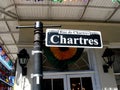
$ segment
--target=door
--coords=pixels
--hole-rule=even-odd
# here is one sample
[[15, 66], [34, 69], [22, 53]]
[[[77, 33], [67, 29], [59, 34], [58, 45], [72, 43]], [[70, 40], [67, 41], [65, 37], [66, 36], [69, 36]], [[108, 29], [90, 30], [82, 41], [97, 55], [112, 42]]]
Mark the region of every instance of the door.
[[77, 74], [79, 73], [75, 74], [76, 73], [72, 74], [74, 73], [70, 74], [70, 73], [68, 74], [59, 74], [55, 75], [55, 74], [48, 75], [44, 75], [43, 86], [43, 90], [96, 90], [94, 86], [93, 73], [83, 73]]

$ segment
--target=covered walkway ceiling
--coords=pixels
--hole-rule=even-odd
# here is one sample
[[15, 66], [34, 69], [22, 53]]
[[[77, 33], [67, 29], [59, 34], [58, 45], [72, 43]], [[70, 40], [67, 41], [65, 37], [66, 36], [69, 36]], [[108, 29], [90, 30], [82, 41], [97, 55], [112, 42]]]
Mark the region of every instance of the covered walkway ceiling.
[[[46, 0], [40, 1], [35, 2], [35, 0], [0, 0], [0, 43], [5, 49], [7, 53], [12, 60], [15, 60], [17, 56], [16, 54], [18, 53], [18, 47], [22, 47], [21, 43], [18, 43], [19, 37], [19, 29], [16, 29], [16, 26], [21, 25], [27, 25], [35, 23], [32, 21], [36, 21], [41, 20], [45, 22], [45, 24], [62, 24], [63, 26], [63, 28], [67, 28], [80, 29], [80, 27], [83, 29], [89, 29], [98, 30], [102, 30], [102, 33], [105, 34], [110, 34], [109, 37], [111, 40], [111, 34], [115, 35], [117, 36], [110, 41], [116, 40], [116, 42], [119, 42], [120, 38], [120, 37], [118, 38], [120, 31], [118, 31], [120, 28], [120, 5], [118, 2], [114, 2], [113, 4], [112, 0], [78, 0], [62, 2], [62, 3], [57, 2], [53, 2], [50, 0]], [[24, 34], [22, 40], [19, 41], [23, 42], [27, 42], [26, 47], [31, 45], [33, 39], [30, 39], [32, 41], [29, 41], [29, 39], [33, 34], [32, 32], [34, 31], [28, 31], [32, 33], [30, 35]], [[114, 33], [111, 31], [113, 30], [112, 28], [113, 26], [115, 30], [116, 28], [116, 32]], [[27, 33], [27, 30], [21, 30], [22, 32], [20, 33]], [[93, 22], [90, 24], [86, 23], [88, 22]], [[106, 38], [105, 35], [102, 37]], [[108, 39], [105, 40], [106, 43]], [[72, 23], [73, 23], [75, 24], [71, 24]], [[69, 21], [69, 25], [68, 23]]]

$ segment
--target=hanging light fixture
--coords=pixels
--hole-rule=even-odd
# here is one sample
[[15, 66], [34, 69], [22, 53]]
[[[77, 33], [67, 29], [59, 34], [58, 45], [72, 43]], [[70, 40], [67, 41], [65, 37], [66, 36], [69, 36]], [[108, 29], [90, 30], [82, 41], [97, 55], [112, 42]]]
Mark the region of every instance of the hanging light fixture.
[[106, 48], [102, 56], [103, 59], [105, 63], [103, 66], [103, 68], [104, 72], [108, 72], [109, 67], [111, 67], [111, 69], [114, 62], [115, 57], [113, 56], [115, 55], [113, 51], [111, 50], [113, 49], [107, 48]]
[[27, 49], [23, 49], [17, 54], [18, 56], [19, 63], [22, 69], [22, 74], [23, 76], [27, 75], [27, 69], [26, 65], [27, 65], [29, 59], [29, 55], [26, 50]]

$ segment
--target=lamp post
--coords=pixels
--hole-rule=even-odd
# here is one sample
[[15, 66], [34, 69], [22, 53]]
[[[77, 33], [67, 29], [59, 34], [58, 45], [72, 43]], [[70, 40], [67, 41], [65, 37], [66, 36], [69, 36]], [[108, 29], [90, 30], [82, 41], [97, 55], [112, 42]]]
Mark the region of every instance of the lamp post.
[[23, 76], [27, 75], [27, 69], [26, 65], [27, 65], [29, 59], [29, 55], [26, 50], [27, 49], [23, 49], [17, 54], [18, 56], [19, 63], [22, 69], [22, 74]]
[[31, 78], [33, 79], [32, 88], [32, 90], [42, 90], [43, 75], [42, 64], [42, 52], [43, 46], [42, 48], [43, 44], [43, 38], [44, 40], [43, 35], [43, 28], [48, 28], [57, 27], [61, 27], [61, 25], [43, 25], [43, 23], [39, 21], [37, 21], [34, 26], [18, 26], [15, 28], [34, 28], [34, 51], [33, 49], [32, 53], [34, 56], [33, 70], [33, 74], [31, 74]]
[[41, 22], [37, 22], [35, 23], [34, 38], [34, 50], [32, 52], [33, 56], [34, 54], [34, 58], [33, 73], [32, 77], [33, 79], [33, 90], [42, 90], [42, 88], [43, 84], [42, 86], [43, 78], [43, 74], [42, 70], [43, 72], [42, 67], [42, 55], [43, 41], [43, 23]]

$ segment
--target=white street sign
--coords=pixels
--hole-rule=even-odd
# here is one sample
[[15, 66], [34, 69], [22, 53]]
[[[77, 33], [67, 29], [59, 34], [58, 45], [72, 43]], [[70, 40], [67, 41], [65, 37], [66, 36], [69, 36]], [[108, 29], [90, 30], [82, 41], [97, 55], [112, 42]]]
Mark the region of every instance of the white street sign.
[[100, 31], [90, 31], [86, 30], [88, 31], [84, 30], [76, 30], [60, 29], [46, 29], [46, 43], [45, 41], [46, 46], [51, 47], [71, 47], [86, 48], [102, 48], [103, 46], [102, 42], [101, 33]]

